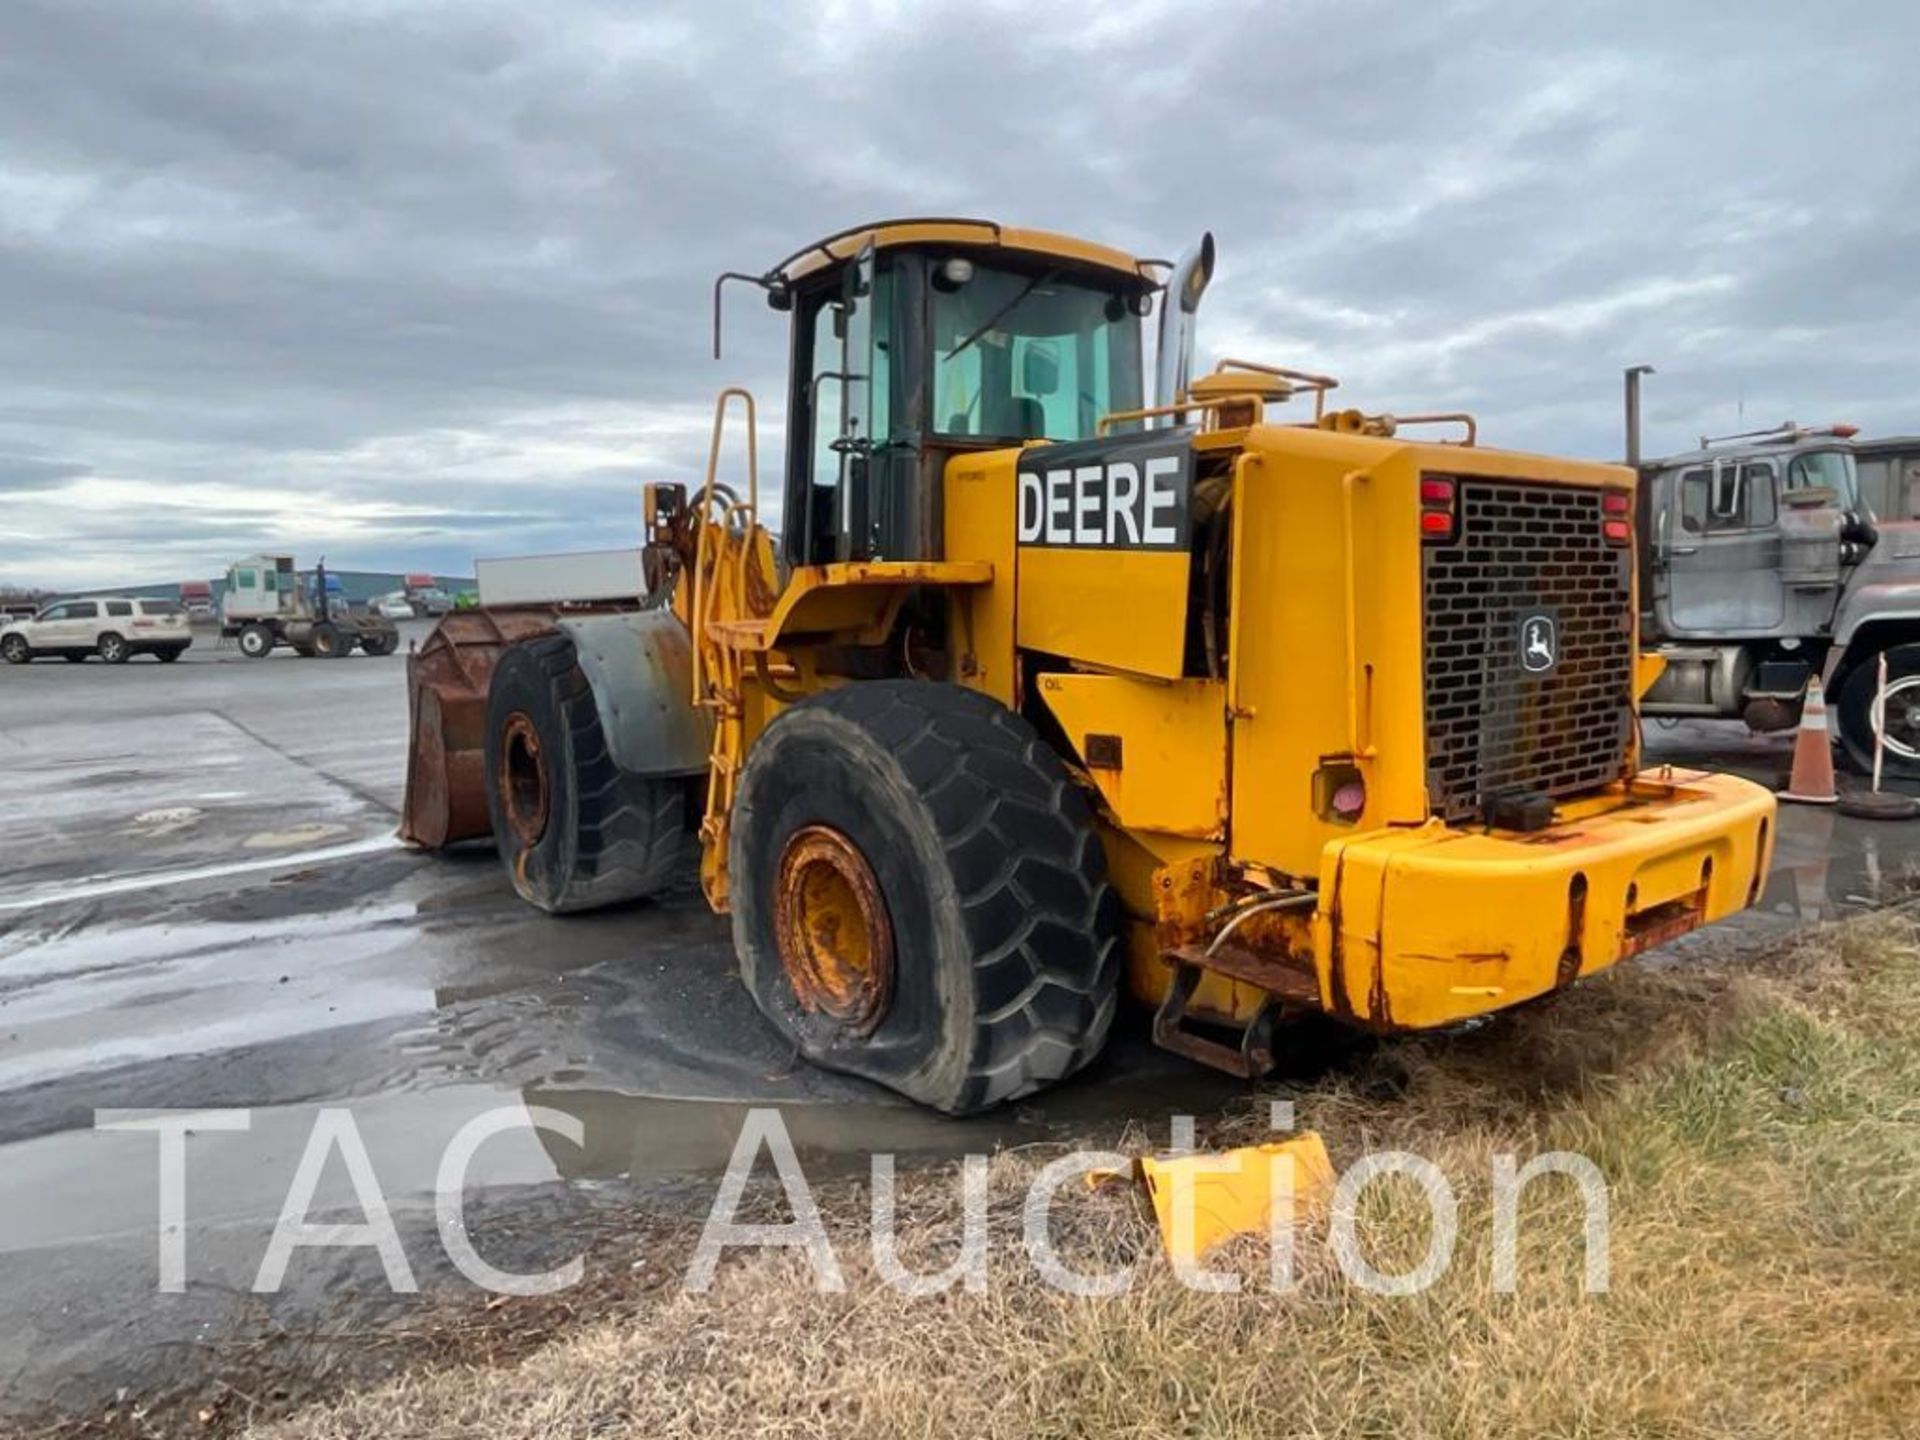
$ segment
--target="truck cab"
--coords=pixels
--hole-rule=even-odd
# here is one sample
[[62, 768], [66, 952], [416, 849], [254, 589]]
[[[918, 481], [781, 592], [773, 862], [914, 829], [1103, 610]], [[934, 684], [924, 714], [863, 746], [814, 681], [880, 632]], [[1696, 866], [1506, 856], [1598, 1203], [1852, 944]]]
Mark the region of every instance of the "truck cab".
[[1818, 675], [1838, 706], [1841, 738], [1853, 760], [1869, 767], [1882, 721], [1876, 698], [1879, 654], [1889, 657], [1889, 695], [1914, 694], [1911, 723], [1903, 702], [1888, 706], [1887, 762], [1896, 773], [1920, 775], [1920, 593], [1909, 594], [1920, 575], [1920, 537], [1903, 524], [1880, 526], [1862, 499], [1851, 426], [1788, 426], [1703, 441], [1697, 449], [1645, 464], [1639, 490], [1643, 642], [1665, 660], [1665, 670], [1644, 698], [1644, 713], [1657, 716], [1743, 719], [1757, 733], [1795, 727], [1810, 677]]

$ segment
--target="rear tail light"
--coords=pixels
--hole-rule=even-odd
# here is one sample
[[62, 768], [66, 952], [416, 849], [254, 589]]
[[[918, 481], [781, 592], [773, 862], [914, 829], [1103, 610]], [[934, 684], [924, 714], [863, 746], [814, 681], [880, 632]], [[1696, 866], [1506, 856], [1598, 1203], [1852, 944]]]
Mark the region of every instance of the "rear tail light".
[[1623, 490], [1608, 490], [1603, 492], [1602, 501], [1603, 520], [1602, 527], [1604, 538], [1610, 544], [1618, 546], [1631, 543], [1631, 521], [1627, 518], [1631, 509], [1631, 494]]
[[1313, 808], [1321, 820], [1347, 825], [1355, 824], [1365, 812], [1367, 799], [1365, 779], [1358, 767], [1343, 759], [1321, 765], [1314, 773], [1311, 784]]
[[1450, 477], [1422, 477], [1419, 486], [1421, 507], [1420, 528], [1423, 539], [1430, 541], [1443, 541], [1453, 536], [1455, 525], [1456, 485]]

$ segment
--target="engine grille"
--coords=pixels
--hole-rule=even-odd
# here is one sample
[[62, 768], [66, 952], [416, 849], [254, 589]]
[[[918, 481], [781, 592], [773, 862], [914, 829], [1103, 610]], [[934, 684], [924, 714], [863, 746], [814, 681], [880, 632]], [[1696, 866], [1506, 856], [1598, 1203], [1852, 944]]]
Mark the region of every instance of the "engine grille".
[[[1608, 784], [1627, 772], [1632, 721], [1631, 549], [1607, 544], [1602, 533], [1602, 493], [1589, 487], [1465, 479], [1457, 482], [1458, 534], [1452, 544], [1422, 546], [1428, 789], [1433, 813], [1452, 823], [1481, 818], [1487, 799], [1505, 790], [1533, 790], [1558, 799]], [[1544, 614], [1557, 630], [1557, 662], [1548, 674], [1529, 674], [1522, 661], [1522, 626]]]

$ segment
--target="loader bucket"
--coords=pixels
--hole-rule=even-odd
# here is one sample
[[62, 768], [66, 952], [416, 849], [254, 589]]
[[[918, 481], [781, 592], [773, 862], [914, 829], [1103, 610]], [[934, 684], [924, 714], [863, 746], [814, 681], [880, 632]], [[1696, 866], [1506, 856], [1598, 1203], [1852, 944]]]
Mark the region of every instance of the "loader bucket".
[[503, 651], [514, 643], [554, 632], [557, 612], [544, 606], [496, 610], [476, 609], [451, 611], [408, 659], [410, 746], [400, 838], [416, 848], [437, 849], [461, 840], [484, 838], [491, 833], [487, 802], [485, 762], [485, 729], [489, 683]]

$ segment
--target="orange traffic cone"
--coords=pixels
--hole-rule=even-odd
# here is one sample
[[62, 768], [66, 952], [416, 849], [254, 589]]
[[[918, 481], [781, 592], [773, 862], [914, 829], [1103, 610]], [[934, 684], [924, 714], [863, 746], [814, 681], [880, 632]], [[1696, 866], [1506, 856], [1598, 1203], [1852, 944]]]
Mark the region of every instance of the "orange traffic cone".
[[1815, 804], [1833, 804], [1838, 801], [1825, 702], [1819, 676], [1810, 677], [1795, 742], [1791, 774], [1787, 788], [1779, 793], [1778, 798], [1785, 801]]

